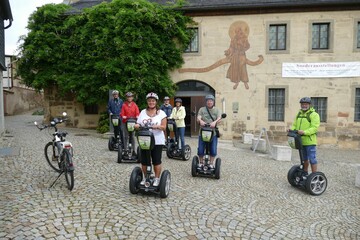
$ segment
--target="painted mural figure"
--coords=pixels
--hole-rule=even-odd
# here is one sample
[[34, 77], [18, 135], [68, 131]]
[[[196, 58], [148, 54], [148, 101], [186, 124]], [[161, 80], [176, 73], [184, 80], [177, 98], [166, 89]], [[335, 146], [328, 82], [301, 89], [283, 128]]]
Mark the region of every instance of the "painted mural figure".
[[226, 77], [236, 84], [233, 87], [235, 90], [240, 82], [243, 82], [246, 89], [249, 89], [248, 83], [249, 81], [247, 70], [247, 65], [255, 66], [261, 64], [263, 61], [263, 55], [258, 55], [259, 59], [255, 61], [248, 60], [245, 53], [250, 47], [250, 44], [248, 40], [249, 28], [246, 22], [242, 21], [237, 21], [230, 25], [229, 31], [229, 35], [231, 39], [230, 46], [225, 52], [226, 57], [207, 67], [203, 68], [188, 68], [180, 69], [179, 72], [207, 72], [212, 70], [226, 63], [230, 63], [226, 76]]
[[248, 41], [248, 30], [247, 26], [239, 26], [234, 29], [233, 33], [229, 32], [230, 38], [231, 36], [231, 41], [229, 49], [225, 51], [225, 55], [230, 61], [230, 66], [227, 72], [226, 77], [236, 84], [232, 88], [236, 89], [240, 81], [244, 82], [246, 89], [249, 89], [247, 82], [249, 81], [246, 66], [246, 56], [245, 52], [251, 47]]

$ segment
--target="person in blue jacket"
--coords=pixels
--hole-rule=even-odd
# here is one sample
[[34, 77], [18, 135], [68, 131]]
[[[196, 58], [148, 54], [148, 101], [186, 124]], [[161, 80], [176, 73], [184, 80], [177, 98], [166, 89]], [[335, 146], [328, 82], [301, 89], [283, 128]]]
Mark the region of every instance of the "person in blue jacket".
[[[123, 100], [119, 98], [119, 91], [115, 90], [111, 92], [113, 93], [112, 94], [113, 98], [109, 100], [107, 108], [107, 110], [111, 119], [111, 115], [115, 115], [119, 117], [120, 119], [120, 115], [123, 103]], [[118, 126], [114, 126], [113, 124], [114, 130], [114, 134], [116, 140], [120, 133], [120, 126], [121, 122], [119, 119], [119, 123]]]

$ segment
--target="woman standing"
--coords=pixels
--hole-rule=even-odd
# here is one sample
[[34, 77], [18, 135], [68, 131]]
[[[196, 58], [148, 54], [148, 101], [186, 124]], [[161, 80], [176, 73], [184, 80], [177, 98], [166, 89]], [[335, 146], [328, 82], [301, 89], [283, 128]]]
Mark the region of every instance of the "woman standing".
[[176, 132], [177, 137], [176, 141], [179, 142], [179, 136], [181, 141], [181, 146], [179, 146], [179, 150], [180, 149], [184, 146], [185, 146], [185, 142], [184, 138], [185, 134], [185, 123], [186, 111], [184, 106], [182, 106], [182, 99], [178, 98], [176, 98], [175, 101], [175, 107], [174, 107], [170, 116], [170, 119], [174, 119], [176, 123], [177, 129], [177, 134]]
[[[160, 110], [157, 104], [159, 99], [156, 93], [151, 92], [147, 94], [146, 98], [147, 102], [147, 108], [142, 110], [137, 120], [135, 127], [137, 130], [141, 126], [147, 125], [151, 127], [150, 131], [154, 134], [155, 141], [155, 145], [151, 152], [152, 165], [154, 166], [155, 179], [154, 180], [153, 186], [159, 186], [160, 181], [161, 167], [162, 150], [165, 143], [165, 138], [164, 131], [166, 128], [167, 120], [167, 116], [164, 111]], [[148, 164], [145, 159], [142, 158], [141, 161], [142, 170], [144, 177], [146, 172], [146, 168]], [[145, 184], [145, 176], [143, 179], [140, 184], [143, 185]], [[142, 153], [141, 156], [145, 156]]]

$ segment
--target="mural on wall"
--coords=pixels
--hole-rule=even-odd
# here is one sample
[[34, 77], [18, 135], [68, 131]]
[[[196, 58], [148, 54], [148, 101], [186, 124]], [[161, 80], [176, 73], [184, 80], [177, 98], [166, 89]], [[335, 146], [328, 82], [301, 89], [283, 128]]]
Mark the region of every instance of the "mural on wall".
[[247, 59], [245, 52], [250, 48], [250, 44], [248, 40], [249, 32], [249, 27], [247, 23], [243, 21], [236, 21], [230, 25], [229, 32], [230, 40], [231, 38], [230, 46], [225, 52], [226, 57], [222, 59], [207, 67], [201, 68], [185, 68], [179, 69], [179, 73], [188, 72], [195, 72], [199, 73], [206, 72], [210, 71], [224, 64], [231, 63], [227, 71], [226, 78], [230, 79], [234, 83], [233, 89], [237, 88], [240, 82], [244, 83], [246, 89], [250, 89], [248, 84], [249, 80], [247, 70], [247, 65], [254, 66], [261, 64], [263, 61], [263, 56], [261, 55], [258, 56], [258, 60], [254, 61]]

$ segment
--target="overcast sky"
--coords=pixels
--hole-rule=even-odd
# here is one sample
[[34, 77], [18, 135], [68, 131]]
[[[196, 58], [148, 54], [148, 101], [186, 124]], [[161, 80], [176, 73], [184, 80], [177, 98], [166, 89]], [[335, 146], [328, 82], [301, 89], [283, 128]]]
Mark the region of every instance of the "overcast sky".
[[[36, 10], [36, 8], [49, 3], [54, 3], [58, 4], [63, 2], [63, 0], [9, 0], [13, 17], [13, 21], [11, 27], [5, 30], [5, 55], [16, 55], [18, 46], [18, 40], [21, 35], [25, 35], [28, 31], [26, 28], [29, 16]], [[7, 26], [9, 22], [5, 20], [4, 24]]]

